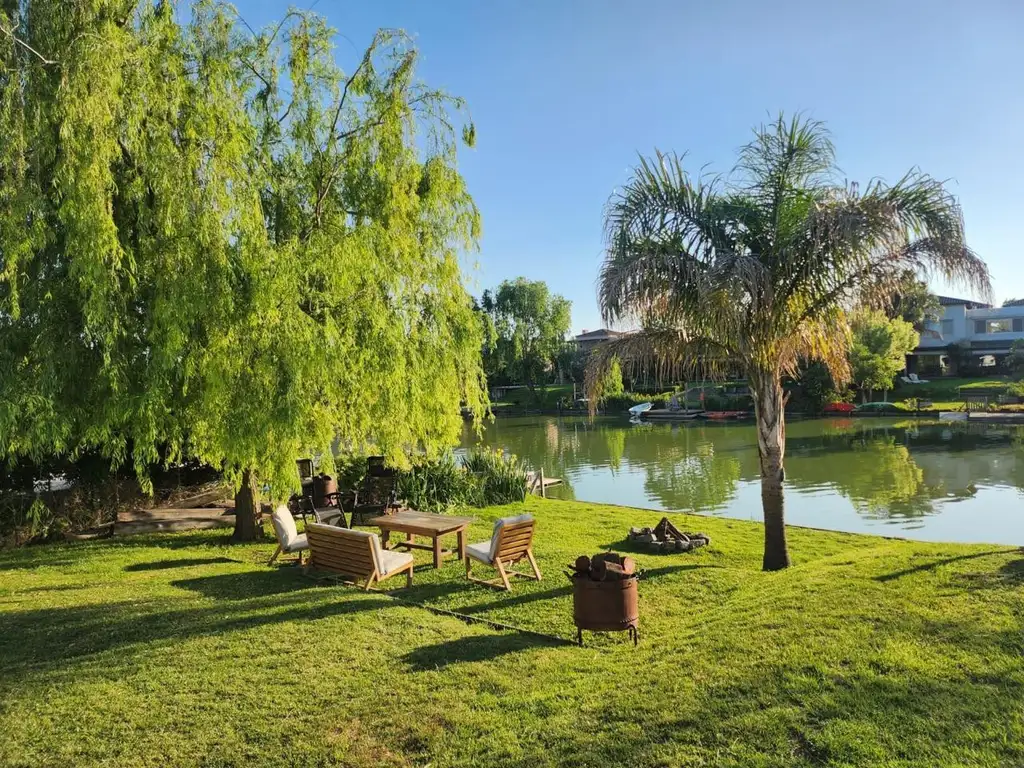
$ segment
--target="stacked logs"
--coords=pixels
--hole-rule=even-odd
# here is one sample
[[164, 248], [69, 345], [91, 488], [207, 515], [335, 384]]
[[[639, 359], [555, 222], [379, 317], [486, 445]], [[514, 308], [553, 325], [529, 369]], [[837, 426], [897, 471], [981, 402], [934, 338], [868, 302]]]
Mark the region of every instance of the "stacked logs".
[[580, 578], [598, 582], [609, 581], [623, 581], [639, 577], [636, 571], [636, 561], [630, 557], [611, 552], [595, 554], [592, 558], [584, 555], [579, 557], [568, 567], [571, 569], [570, 578]]
[[647, 527], [641, 528], [631, 527], [626, 540], [653, 552], [669, 553], [674, 552], [688, 552], [700, 547], [710, 544], [710, 537], [703, 533], [691, 533], [679, 531], [665, 516], [654, 528]]

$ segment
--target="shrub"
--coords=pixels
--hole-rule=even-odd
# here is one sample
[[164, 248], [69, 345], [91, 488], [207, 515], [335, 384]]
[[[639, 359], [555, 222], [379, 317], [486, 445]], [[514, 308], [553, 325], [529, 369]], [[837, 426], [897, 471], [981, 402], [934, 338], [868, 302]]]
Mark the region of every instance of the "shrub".
[[463, 458], [463, 464], [469, 474], [481, 484], [480, 497], [481, 506], [512, 503], [522, 501], [525, 496], [527, 470], [523, 462], [513, 454], [506, 454], [499, 450], [492, 451], [483, 450], [469, 453]]
[[434, 513], [443, 513], [457, 506], [480, 506], [479, 485], [474, 478], [454, 457], [451, 453], [445, 453], [440, 458], [416, 464], [410, 469], [399, 473], [396, 485], [399, 498], [417, 510]]
[[[611, 414], [626, 412], [632, 407], [642, 403], [651, 402], [654, 409], [666, 409], [672, 392], [668, 392], [660, 394], [647, 394], [631, 392], [626, 392], [619, 395], [611, 396], [603, 401], [602, 407], [605, 412]], [[681, 400], [681, 393], [676, 393]]]
[[602, 408], [609, 413], [619, 413], [627, 411], [634, 406], [646, 402], [654, 402], [650, 396], [634, 393], [626, 392], [606, 397], [602, 403]]
[[416, 464], [409, 470], [398, 473], [397, 489], [399, 497], [415, 509], [433, 513], [443, 513], [458, 507], [469, 506], [482, 506], [520, 502], [526, 497], [526, 469], [521, 459], [498, 451], [481, 450], [468, 453], [460, 462], [450, 453], [446, 453], [437, 459]]

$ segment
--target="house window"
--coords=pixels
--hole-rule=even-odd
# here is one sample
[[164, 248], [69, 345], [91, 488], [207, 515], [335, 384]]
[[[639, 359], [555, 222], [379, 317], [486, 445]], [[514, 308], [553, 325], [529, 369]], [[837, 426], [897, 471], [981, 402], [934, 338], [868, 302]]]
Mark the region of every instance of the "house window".
[[1012, 321], [1009, 319], [999, 319], [997, 320], [988, 320], [986, 331], [988, 333], [1001, 333], [1010, 332], [1012, 329]]
[[974, 334], [982, 334], [986, 333], [986, 325], [985, 321], [981, 320], [974, 320]]
[[1024, 318], [1014, 318], [1013, 321], [1013, 331], [1019, 333], [1024, 332]]
[[954, 331], [954, 323], [953, 319], [943, 319], [941, 323], [941, 334], [943, 339], [948, 339], [952, 338]]

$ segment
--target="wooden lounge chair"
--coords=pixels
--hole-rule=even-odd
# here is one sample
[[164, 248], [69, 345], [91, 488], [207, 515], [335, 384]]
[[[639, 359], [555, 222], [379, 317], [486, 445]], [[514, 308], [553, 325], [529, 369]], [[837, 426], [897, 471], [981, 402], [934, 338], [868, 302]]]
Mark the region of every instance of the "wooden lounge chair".
[[292, 512], [286, 505], [280, 505], [275, 510], [271, 518], [278, 543], [278, 547], [270, 559], [268, 565], [272, 565], [281, 553], [297, 552], [299, 556], [298, 565], [302, 564], [303, 551], [308, 549], [307, 535], [298, 533]]
[[307, 567], [339, 574], [354, 582], [361, 583], [367, 591], [372, 584], [401, 573], [406, 573], [407, 587], [412, 587], [413, 567], [413, 554], [384, 550], [376, 533], [347, 529], [334, 526], [311, 523], [307, 527], [310, 556]]
[[[508, 576], [512, 575], [541, 580], [541, 575], [532, 551], [532, 544], [535, 522], [531, 515], [525, 514], [519, 516], [500, 519], [496, 521], [490, 541], [467, 545], [465, 558], [466, 574], [469, 580], [489, 586], [511, 590]], [[499, 578], [488, 580], [483, 580], [473, 577], [471, 572], [473, 559], [495, 568], [498, 572]], [[511, 566], [525, 557], [533, 570], [533, 575], [511, 570]]]

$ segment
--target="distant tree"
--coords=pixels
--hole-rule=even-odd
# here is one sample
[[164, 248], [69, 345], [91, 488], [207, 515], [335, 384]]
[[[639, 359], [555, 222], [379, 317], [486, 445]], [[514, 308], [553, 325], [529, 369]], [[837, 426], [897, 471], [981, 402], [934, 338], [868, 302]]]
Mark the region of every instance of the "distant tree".
[[1002, 305], [1004, 308], [1011, 307], [1024, 306], [1024, 299], [1011, 298], [1004, 301]]
[[556, 356], [556, 365], [563, 378], [571, 382], [582, 384], [585, 378], [586, 365], [589, 355], [588, 351], [581, 349], [576, 343], [565, 343], [560, 349]]
[[1024, 376], [1024, 340], [1018, 339], [1012, 343], [1009, 353], [1003, 361], [1003, 365], [1010, 374], [1017, 378]]
[[882, 311], [860, 310], [851, 319], [852, 342], [850, 347], [849, 356], [852, 380], [861, 392], [863, 401], [867, 401], [872, 391], [876, 389], [886, 391], [892, 388], [894, 378], [906, 366], [906, 356], [919, 344], [919, 335], [910, 323], [900, 318], [887, 318]]
[[607, 398], [623, 394], [625, 392], [624, 387], [620, 363], [616, 358], [607, 366], [603, 377], [596, 387], [593, 387], [589, 394], [596, 396], [598, 400], [603, 401]]
[[803, 364], [796, 380], [799, 385], [799, 392], [803, 397], [802, 405], [814, 413], [821, 413], [828, 404], [839, 401], [848, 396], [838, 391], [831, 373], [826, 365], [816, 359]]
[[479, 320], [482, 337], [481, 353], [483, 369], [489, 385], [509, 383], [498, 348], [498, 336], [493, 314], [493, 300], [489, 291], [485, 291], [480, 302], [473, 301], [473, 306]]
[[900, 318], [909, 323], [920, 333], [928, 322], [936, 322], [941, 318], [942, 310], [938, 297], [930, 290], [926, 282], [918, 278], [915, 272], [907, 270], [903, 274], [891, 296], [886, 313], [889, 318]]
[[929, 288], [927, 283], [919, 278], [915, 270], [897, 265], [893, 268], [879, 267], [861, 287], [858, 293], [859, 305], [869, 309], [881, 309], [889, 318], [900, 318], [912, 324], [920, 333], [928, 322], [937, 322], [943, 312], [938, 298]]
[[[459, 267], [459, 251], [475, 247], [480, 219], [456, 166], [458, 142], [472, 143], [473, 126], [460, 124], [461, 102], [424, 85], [416, 76], [417, 50], [401, 32], [380, 31], [348, 72], [334, 60], [334, 32], [320, 15], [294, 10], [265, 30], [251, 31], [228, 2], [0, 1], [0, 393], [0, 459], [99, 452], [115, 465], [131, 462], [145, 488], [153, 464], [194, 458], [221, 469], [236, 488], [236, 539], [260, 538], [260, 493], [279, 501], [298, 488], [295, 458], [318, 453], [329, 463], [333, 444], [370, 448], [404, 464], [411, 449], [435, 453], [455, 441], [461, 428], [460, 401], [480, 414], [486, 404], [480, 360], [481, 335]], [[43, 63], [31, 51], [59, 60]]]
[[486, 291], [480, 305], [491, 314], [495, 330], [494, 361], [490, 364], [493, 370], [500, 371], [511, 380], [528, 386], [532, 391], [554, 367], [559, 351], [563, 349], [571, 320], [571, 303], [560, 295], [552, 294], [545, 282], [528, 280], [522, 277], [512, 281], [503, 281], [492, 296]]

